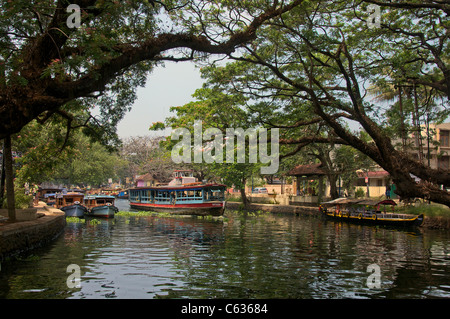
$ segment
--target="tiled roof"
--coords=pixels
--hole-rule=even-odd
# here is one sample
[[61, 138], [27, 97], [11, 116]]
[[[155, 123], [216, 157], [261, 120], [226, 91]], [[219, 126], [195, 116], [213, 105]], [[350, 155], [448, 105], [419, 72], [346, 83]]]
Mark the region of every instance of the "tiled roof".
[[324, 169], [322, 169], [322, 164], [310, 164], [308, 165], [300, 165], [296, 167], [287, 173], [287, 175], [292, 176], [306, 176], [321, 175], [325, 175], [326, 173]]

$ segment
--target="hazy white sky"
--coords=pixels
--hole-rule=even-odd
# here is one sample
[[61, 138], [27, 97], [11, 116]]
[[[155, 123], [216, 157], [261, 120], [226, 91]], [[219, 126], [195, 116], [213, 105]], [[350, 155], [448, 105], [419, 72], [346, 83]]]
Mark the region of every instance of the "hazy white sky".
[[[204, 81], [200, 76], [200, 71], [192, 62], [166, 62], [164, 67], [159, 67], [151, 73], [144, 88], [138, 88], [138, 97], [132, 107], [132, 110], [126, 114], [124, 118], [118, 125], [118, 131], [119, 137], [123, 139], [132, 136], [141, 136], [148, 135], [153, 136], [170, 135], [170, 130], [154, 132], [147, 129], [153, 124], [151, 123], [159, 121], [164, 122], [165, 118], [174, 114], [169, 112], [170, 107], [183, 105], [194, 100], [192, 96], [196, 89], [201, 88]], [[350, 125], [352, 129], [359, 130], [359, 126], [351, 121]]]
[[160, 67], [154, 70], [148, 78], [145, 88], [139, 88], [137, 92], [138, 97], [133, 106], [131, 111], [126, 114], [124, 118], [118, 125], [118, 133], [121, 138], [133, 136], [154, 135], [161, 135], [161, 132], [155, 132], [147, 130], [153, 123], [159, 121], [163, 122], [166, 117], [172, 115], [168, 109], [172, 106], [180, 106], [194, 100], [192, 96], [196, 89], [201, 88], [203, 81], [200, 77], [200, 73], [199, 69], [195, 67], [193, 63], [187, 62], [166, 62], [165, 67]]

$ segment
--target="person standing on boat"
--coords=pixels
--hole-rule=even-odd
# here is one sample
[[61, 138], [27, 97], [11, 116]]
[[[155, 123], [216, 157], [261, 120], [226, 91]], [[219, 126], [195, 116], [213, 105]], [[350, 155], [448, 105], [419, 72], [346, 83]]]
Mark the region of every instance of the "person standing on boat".
[[176, 198], [175, 191], [171, 192], [171, 204], [173, 204], [173, 206], [176, 202]]

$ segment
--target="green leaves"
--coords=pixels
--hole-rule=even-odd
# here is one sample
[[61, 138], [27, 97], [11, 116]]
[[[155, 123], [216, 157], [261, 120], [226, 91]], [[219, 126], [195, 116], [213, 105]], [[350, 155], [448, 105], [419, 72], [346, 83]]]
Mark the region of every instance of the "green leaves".
[[100, 144], [92, 142], [78, 130], [73, 132], [67, 140], [65, 122], [55, 118], [42, 125], [34, 121], [30, 123], [15, 137], [14, 146], [21, 156], [16, 159], [18, 185], [22, 185], [27, 182], [40, 184], [44, 181], [55, 181], [68, 184], [89, 185], [100, 185], [106, 183], [108, 179], [115, 177], [118, 166], [122, 165], [117, 157]]

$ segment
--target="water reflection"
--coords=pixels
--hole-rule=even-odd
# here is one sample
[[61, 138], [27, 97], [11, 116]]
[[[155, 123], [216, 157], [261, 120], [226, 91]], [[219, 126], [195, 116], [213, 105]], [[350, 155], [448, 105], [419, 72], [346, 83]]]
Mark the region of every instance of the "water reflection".
[[[112, 220], [102, 220], [100, 224], [82, 223], [69, 223], [65, 232], [53, 245], [33, 253], [37, 257], [3, 265], [0, 275], [0, 297], [9, 298], [268, 298], [450, 298], [450, 270], [449, 234], [441, 232], [415, 232], [331, 222], [312, 217], [277, 216], [270, 214], [253, 215], [229, 214], [226, 220], [207, 220], [199, 218], [138, 217], [117, 217]], [[66, 269], [69, 264], [78, 264], [82, 270], [81, 289], [69, 289], [66, 284], [67, 274]], [[379, 265], [381, 272], [381, 287], [370, 289], [367, 285], [368, 276], [367, 267], [372, 264]]]

